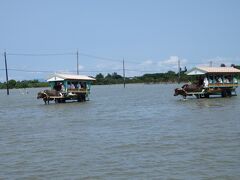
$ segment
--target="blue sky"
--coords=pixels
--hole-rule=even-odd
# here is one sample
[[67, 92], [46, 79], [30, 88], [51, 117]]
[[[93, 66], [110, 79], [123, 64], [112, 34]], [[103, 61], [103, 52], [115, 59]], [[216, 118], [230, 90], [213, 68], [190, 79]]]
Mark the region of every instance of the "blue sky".
[[[198, 65], [208, 65], [211, 60], [217, 66], [222, 63], [231, 64], [240, 64], [240, 35], [240, 1], [236, 0], [114, 0], [38, 0], [34, 1], [28, 0], [0, 0], [1, 9], [0, 14], [1, 29], [0, 34], [0, 69], [4, 69], [4, 59], [2, 55], [5, 49], [9, 53], [49, 54], [54, 53], [73, 53], [72, 55], [54, 56], [18, 56], [8, 55], [8, 66], [13, 69], [30, 70], [34, 72], [25, 72], [9, 71], [10, 78], [21, 79], [46, 78], [49, 72], [35, 72], [37, 71], [68, 72], [76, 69], [76, 50], [80, 52], [79, 61], [81, 74], [94, 75], [99, 72], [110, 73], [116, 71], [120, 73], [122, 66], [121, 61], [124, 57], [128, 76], [140, 75], [149, 72], [165, 72], [169, 70], [177, 70], [177, 60], [181, 59], [181, 65], [189, 68]], [[85, 54], [108, 58], [107, 60], [85, 56]], [[4, 71], [0, 70], [0, 81], [5, 81]]]

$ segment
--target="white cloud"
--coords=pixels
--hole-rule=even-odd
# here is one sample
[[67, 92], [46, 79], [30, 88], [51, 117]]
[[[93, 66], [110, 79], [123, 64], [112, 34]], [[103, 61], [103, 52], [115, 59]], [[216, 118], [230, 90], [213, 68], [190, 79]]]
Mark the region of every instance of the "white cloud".
[[158, 62], [158, 66], [162, 67], [161, 66], [178, 65], [176, 64], [178, 64], [179, 57], [177, 56], [170, 56], [170, 58], [165, 60], [164, 60]]
[[144, 66], [149, 66], [154, 64], [152, 60], [147, 60], [143, 62], [139, 65]]
[[171, 56], [167, 59], [163, 60], [157, 62], [158, 73], [159, 72], [166, 72], [170, 70], [177, 71], [178, 71], [178, 62], [180, 59], [180, 67], [183, 69], [186, 65], [187, 67], [188, 60], [183, 58], [181, 58], [178, 56]]
[[186, 65], [187, 61], [186, 59], [182, 59], [177, 56], [170, 56], [169, 59], [168, 59], [161, 61], [158, 62], [158, 66], [161, 67], [167, 66], [170, 67], [176, 67], [174, 68], [178, 67], [178, 62], [180, 59], [180, 66]]
[[188, 61], [186, 59], [182, 58], [180, 58], [177, 56], [170, 56], [170, 57], [164, 60], [159, 61], [155, 61], [150, 59], [146, 60], [141, 63], [137, 64], [127, 64], [126, 69], [129, 69], [130, 71], [127, 70], [127, 75], [132, 76], [140, 75], [148, 73], [161, 73], [169, 71], [169, 70], [178, 71], [178, 60], [180, 59], [180, 65], [182, 69], [186, 66]]

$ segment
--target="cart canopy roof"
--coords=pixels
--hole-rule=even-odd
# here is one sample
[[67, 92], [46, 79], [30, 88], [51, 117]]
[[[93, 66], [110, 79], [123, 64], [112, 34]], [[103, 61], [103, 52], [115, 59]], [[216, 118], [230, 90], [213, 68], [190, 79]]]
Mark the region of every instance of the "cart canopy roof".
[[84, 75], [67, 74], [61, 74], [57, 73], [52, 75], [51, 75], [47, 81], [47, 82], [62, 81], [66, 80], [75, 81], [95, 81], [95, 79], [91, 77]]
[[213, 74], [235, 74], [239, 73], [240, 75], [240, 70], [233, 67], [195, 67], [193, 68], [187, 72], [185, 73], [188, 75], [196, 75]]

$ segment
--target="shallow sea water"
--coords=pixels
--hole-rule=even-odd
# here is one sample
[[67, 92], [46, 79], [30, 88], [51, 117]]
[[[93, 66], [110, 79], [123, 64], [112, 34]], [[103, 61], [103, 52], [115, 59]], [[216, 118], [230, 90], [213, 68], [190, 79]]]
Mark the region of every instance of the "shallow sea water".
[[10, 96], [6, 96], [4, 91], [0, 91], [0, 179], [240, 179], [240, 93], [238, 88], [238, 96], [230, 98], [190, 99], [184, 100], [180, 97], [173, 97], [173, 89], [180, 86], [176, 84], [160, 84], [156, 85], [134, 84], [128, 86], [124, 89], [121, 85], [99, 86], [93, 86], [90, 101], [82, 103], [72, 103], [44, 105], [43, 101], [36, 99], [36, 93], [42, 89], [27, 89], [28, 95], [25, 90], [11, 90]]

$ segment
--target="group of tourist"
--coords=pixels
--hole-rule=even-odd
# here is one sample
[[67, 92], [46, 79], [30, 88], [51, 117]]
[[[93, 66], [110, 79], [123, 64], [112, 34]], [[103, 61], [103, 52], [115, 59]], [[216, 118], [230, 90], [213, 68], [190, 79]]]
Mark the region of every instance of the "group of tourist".
[[[68, 82], [67, 87], [67, 89], [85, 89], [86, 87], [86, 83], [78, 82], [74, 83], [70, 82]], [[58, 82], [54, 85], [53, 89], [55, 89], [55, 90], [60, 92], [61, 91], [65, 91], [66, 89], [63, 83], [59, 82]]]
[[83, 89], [81, 88], [85, 89], [86, 87], [86, 83], [81, 83], [83, 82], [78, 83], [80, 82], [74, 83], [68, 82], [67, 88], [70, 89]]
[[210, 76], [206, 77], [203, 77], [205, 78], [199, 77], [198, 82], [198, 84], [199, 86], [208, 87], [209, 84], [220, 83], [238, 83], [238, 81], [236, 77], [228, 76]]
[[233, 77], [228, 75], [229, 76], [218, 76], [212, 77], [214, 76], [209, 76], [209, 83], [238, 83], [237, 78]]

